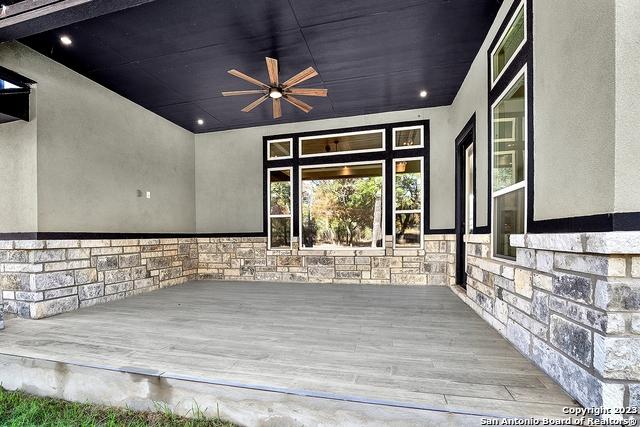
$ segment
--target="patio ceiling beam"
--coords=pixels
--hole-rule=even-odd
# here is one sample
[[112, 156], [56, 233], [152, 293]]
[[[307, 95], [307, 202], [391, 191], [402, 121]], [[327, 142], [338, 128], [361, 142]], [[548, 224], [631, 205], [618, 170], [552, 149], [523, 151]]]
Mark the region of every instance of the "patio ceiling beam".
[[0, 5], [4, 5], [0, 11], [0, 42], [18, 39], [92, 18], [147, 3], [154, 0], [111, 0], [107, 1], [91, 0], [26, 0], [14, 2], [0, 0]]

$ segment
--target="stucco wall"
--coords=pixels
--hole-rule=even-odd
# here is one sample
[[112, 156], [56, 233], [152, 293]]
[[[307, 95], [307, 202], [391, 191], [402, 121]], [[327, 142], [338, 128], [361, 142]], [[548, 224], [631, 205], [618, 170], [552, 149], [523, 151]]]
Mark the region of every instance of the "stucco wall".
[[[37, 105], [37, 178], [38, 231], [115, 232], [190, 232], [195, 228], [194, 135], [82, 76], [18, 43], [0, 45], [0, 55], [3, 65], [38, 82], [36, 91]], [[0, 125], [1, 140], [12, 139], [12, 133], [33, 132], [34, 123], [19, 122], [9, 125]], [[137, 197], [137, 189], [151, 192], [151, 199]], [[3, 221], [2, 227], [7, 231], [15, 231], [15, 224]]]
[[614, 183], [615, 111], [614, 86], [615, 70], [614, 66], [615, 38], [614, 1], [564, 0], [560, 2], [549, 0], [535, 0], [534, 4], [534, 41], [535, 181], [535, 220], [558, 218], [612, 212], [614, 207]]
[[35, 114], [35, 108], [32, 108], [32, 119], [31, 123], [19, 122], [13, 122], [0, 124], [0, 232], [26, 232], [35, 231], [37, 224], [37, 148], [36, 144], [37, 130], [37, 118]]
[[640, 6], [637, 0], [616, 0], [616, 47], [615, 78], [616, 116], [615, 131], [616, 135], [615, 184], [615, 212], [635, 212], [640, 211], [640, 170], [638, 166], [640, 159], [640, 48]]
[[333, 129], [386, 123], [430, 119], [430, 149], [431, 163], [429, 173], [431, 181], [431, 228], [452, 228], [454, 224], [454, 185], [453, 152], [449, 138], [448, 117], [449, 107], [432, 108], [402, 111], [296, 123], [249, 128], [196, 135], [196, 223], [198, 232], [251, 232], [262, 231], [262, 213], [263, 171], [262, 137], [266, 135]]

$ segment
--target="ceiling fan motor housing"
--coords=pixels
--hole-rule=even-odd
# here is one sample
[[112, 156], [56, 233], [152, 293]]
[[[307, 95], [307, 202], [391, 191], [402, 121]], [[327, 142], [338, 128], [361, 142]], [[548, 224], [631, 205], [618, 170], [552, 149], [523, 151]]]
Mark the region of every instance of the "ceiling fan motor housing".
[[281, 98], [283, 95], [282, 89], [279, 87], [270, 87], [269, 91], [269, 95], [271, 98], [276, 99]]

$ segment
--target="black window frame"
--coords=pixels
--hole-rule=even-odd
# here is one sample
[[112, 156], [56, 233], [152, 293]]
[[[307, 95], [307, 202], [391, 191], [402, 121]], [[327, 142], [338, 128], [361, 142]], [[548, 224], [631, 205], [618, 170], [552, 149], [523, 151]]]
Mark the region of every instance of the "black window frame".
[[[393, 236], [393, 220], [392, 216], [394, 196], [390, 191], [393, 187], [393, 159], [421, 157], [423, 161], [423, 207], [424, 211], [423, 226], [423, 234], [434, 234], [442, 231], [430, 229], [430, 181], [429, 177], [430, 135], [430, 120], [423, 120], [396, 122], [354, 127], [325, 129], [316, 131], [268, 135], [263, 136], [263, 235], [267, 235], [269, 218], [267, 210], [269, 193], [269, 189], [267, 185], [267, 171], [272, 168], [287, 167], [293, 167], [292, 181], [293, 193], [292, 207], [293, 211], [293, 238], [300, 238], [300, 208], [299, 183], [300, 166], [306, 166], [349, 163], [355, 162], [384, 161], [385, 190], [384, 199], [384, 230], [385, 236]], [[363, 152], [346, 152], [345, 154], [307, 157], [299, 157], [300, 138], [342, 133], [371, 131], [376, 129], [384, 130], [385, 140], [385, 149], [381, 151]], [[395, 149], [392, 145], [394, 128], [405, 127], [410, 126], [423, 126], [423, 146], [411, 149]], [[268, 141], [287, 138], [293, 138], [293, 157], [286, 159], [268, 159]], [[299, 249], [299, 242], [298, 247], [292, 246], [292, 249]]]
[[[492, 106], [505, 90], [519, 75], [522, 69], [526, 67], [526, 97], [527, 101], [525, 106], [527, 115], [526, 170], [525, 182], [526, 186], [525, 198], [526, 208], [526, 232], [530, 232], [536, 228], [533, 220], [534, 204], [534, 122], [533, 96], [534, 72], [533, 49], [533, 0], [517, 0], [512, 4], [499, 29], [487, 50], [487, 91], [488, 95], [487, 110], [487, 151], [488, 158], [487, 205], [487, 226], [475, 228], [475, 233], [491, 233], [493, 242], [493, 231], [494, 213], [492, 208], [493, 188], [493, 145], [492, 122]], [[504, 34], [508, 30], [512, 19], [519, 10], [524, 1], [526, 27], [525, 32], [527, 40], [503, 70], [497, 80], [493, 82], [492, 65], [492, 53]], [[512, 262], [513, 259], [494, 255], [492, 243], [490, 257]]]

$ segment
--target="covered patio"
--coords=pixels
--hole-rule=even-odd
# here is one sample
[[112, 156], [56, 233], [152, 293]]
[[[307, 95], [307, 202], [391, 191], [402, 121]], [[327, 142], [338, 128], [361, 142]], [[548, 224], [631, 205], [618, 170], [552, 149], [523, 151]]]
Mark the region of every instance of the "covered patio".
[[390, 286], [198, 281], [37, 321], [15, 318], [8, 320], [0, 352], [0, 380], [5, 388], [20, 388], [32, 393], [146, 409], [160, 402], [185, 413], [195, 406], [244, 425], [479, 425], [481, 417], [516, 416], [563, 416], [562, 407], [578, 406], [562, 389], [531, 363], [447, 287]]

